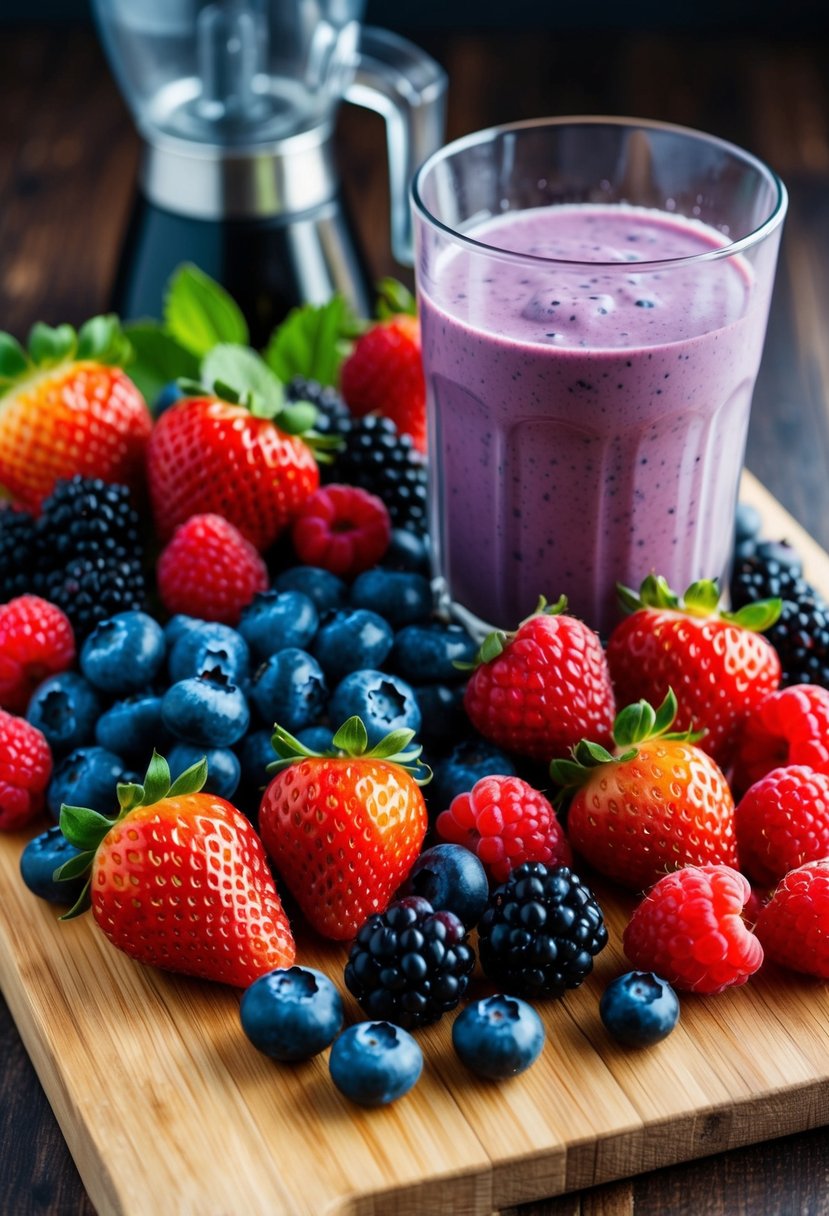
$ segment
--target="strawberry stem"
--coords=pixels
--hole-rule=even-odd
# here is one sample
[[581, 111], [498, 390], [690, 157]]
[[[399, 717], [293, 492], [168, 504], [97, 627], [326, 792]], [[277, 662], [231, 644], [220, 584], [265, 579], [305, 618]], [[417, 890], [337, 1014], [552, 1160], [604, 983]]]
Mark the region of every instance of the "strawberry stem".
[[719, 611], [720, 591], [717, 580], [699, 580], [691, 584], [682, 597], [675, 594], [663, 576], [648, 575], [642, 583], [638, 593], [632, 589], [617, 583], [617, 596], [621, 607], [629, 614], [646, 608], [678, 611], [690, 616], [707, 618], [713, 616], [732, 622], [752, 632], [761, 632], [771, 627], [778, 619], [782, 610], [782, 599], [772, 598], [755, 602], [745, 606], [735, 613]]
[[422, 747], [418, 745], [410, 746], [414, 737], [414, 731], [407, 729], [394, 730], [370, 748], [366, 728], [361, 718], [355, 715], [345, 721], [334, 734], [331, 748], [324, 751], [316, 751], [308, 748], [281, 726], [275, 724], [271, 742], [278, 758], [267, 766], [268, 772], [276, 773], [289, 766], [307, 759], [370, 759], [386, 761], [404, 769], [421, 786], [427, 784], [432, 778], [431, 768], [421, 761]]

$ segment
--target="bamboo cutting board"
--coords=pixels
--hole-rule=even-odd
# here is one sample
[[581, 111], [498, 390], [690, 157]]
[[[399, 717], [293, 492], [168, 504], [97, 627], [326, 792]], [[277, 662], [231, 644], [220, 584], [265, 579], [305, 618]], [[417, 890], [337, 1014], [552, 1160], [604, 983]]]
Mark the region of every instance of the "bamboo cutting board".
[[[466, 1072], [451, 1052], [451, 1019], [418, 1033], [427, 1066], [413, 1093], [385, 1110], [364, 1111], [341, 1098], [327, 1076], [327, 1053], [301, 1066], [277, 1066], [250, 1047], [238, 1024], [238, 992], [141, 968], [111, 947], [88, 918], [60, 925], [55, 910], [32, 897], [17, 877], [22, 835], [0, 838], [0, 984], [89, 1192], [101, 1216], [415, 1216], [487, 1216], [500, 1208], [829, 1123], [829, 988], [767, 967], [745, 987], [710, 998], [682, 997], [681, 1023], [667, 1041], [649, 1050], [622, 1049], [609, 1040], [598, 1017], [598, 997], [609, 980], [625, 969], [619, 942], [633, 901], [596, 885], [610, 931], [610, 946], [599, 956], [593, 977], [565, 999], [538, 1006], [549, 1036], [542, 1057], [528, 1073], [503, 1084], [485, 1084]], [[805, 553], [808, 576], [829, 596], [829, 558], [752, 478], [746, 476], [743, 497], [761, 508], [768, 536], [787, 536]], [[298, 961], [320, 967], [340, 981], [344, 950], [300, 941]]]

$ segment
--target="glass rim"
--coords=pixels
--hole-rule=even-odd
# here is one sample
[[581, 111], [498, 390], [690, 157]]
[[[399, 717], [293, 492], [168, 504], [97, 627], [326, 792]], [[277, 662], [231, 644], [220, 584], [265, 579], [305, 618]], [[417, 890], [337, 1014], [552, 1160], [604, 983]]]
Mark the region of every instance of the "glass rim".
[[[586, 266], [629, 271], [634, 264], [638, 270], [665, 267], [677, 268], [734, 256], [760, 243], [783, 223], [787, 209], [788, 195], [785, 185], [777, 173], [756, 156], [732, 142], [690, 127], [654, 120], [619, 116], [578, 115], [524, 120], [491, 126], [455, 139], [432, 153], [419, 167], [412, 181], [410, 193], [414, 209], [421, 219], [459, 244], [497, 259], [538, 266]], [[503, 134], [566, 126], [605, 126], [658, 131], [681, 136], [711, 145], [753, 167], [775, 190], [775, 198], [769, 214], [757, 227], [742, 237], [702, 252], [675, 258], [665, 258], [634, 263], [619, 260], [586, 262], [578, 259], [553, 258], [508, 249], [476, 239], [451, 227], [432, 213], [423, 198], [422, 185], [429, 173], [440, 163], [481, 144], [490, 143]], [[665, 211], [669, 215], [683, 215], [683, 213]]]

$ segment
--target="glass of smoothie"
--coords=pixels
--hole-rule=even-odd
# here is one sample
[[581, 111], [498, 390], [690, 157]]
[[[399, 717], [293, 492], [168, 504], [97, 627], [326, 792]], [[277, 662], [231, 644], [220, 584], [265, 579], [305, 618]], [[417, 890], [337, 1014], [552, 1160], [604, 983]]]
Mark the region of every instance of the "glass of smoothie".
[[753, 387], [760, 362], [787, 195], [780, 179], [754, 156], [712, 136], [656, 122], [607, 118], [566, 118], [503, 126], [460, 138], [428, 159], [415, 177], [416, 272], [429, 409], [432, 538], [439, 591], [466, 624], [513, 629], [544, 594], [551, 601], [566, 593], [571, 611], [604, 635], [618, 619], [615, 584], [637, 587], [650, 571], [664, 575], [678, 592], [698, 578], [726, 579]]

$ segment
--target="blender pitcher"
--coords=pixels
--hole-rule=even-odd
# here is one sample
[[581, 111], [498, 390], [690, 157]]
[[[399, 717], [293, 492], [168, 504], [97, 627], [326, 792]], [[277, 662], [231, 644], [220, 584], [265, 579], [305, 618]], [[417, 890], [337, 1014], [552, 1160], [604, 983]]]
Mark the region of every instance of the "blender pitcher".
[[125, 318], [159, 314], [168, 276], [181, 261], [192, 261], [225, 285], [247, 314], [253, 340], [263, 342], [276, 322], [296, 303], [325, 301], [340, 291], [360, 316], [370, 314], [372, 289], [344, 209], [332, 143], [337, 109], [342, 99], [379, 112], [386, 121], [391, 201], [391, 234], [394, 257], [403, 264], [412, 264], [408, 187], [417, 166], [443, 142], [446, 76], [436, 62], [411, 43], [384, 30], [360, 27], [366, 0], [102, 0], [92, 1], [107, 56], [145, 142], [139, 191], [116, 283], [114, 306]]

